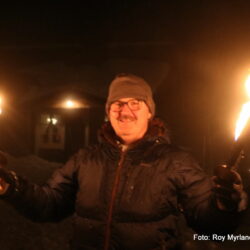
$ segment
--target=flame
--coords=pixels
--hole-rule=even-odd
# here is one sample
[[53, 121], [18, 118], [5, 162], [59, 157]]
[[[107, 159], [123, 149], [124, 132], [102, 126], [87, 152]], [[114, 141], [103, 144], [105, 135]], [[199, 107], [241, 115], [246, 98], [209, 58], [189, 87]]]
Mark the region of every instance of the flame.
[[249, 74], [245, 82], [245, 86], [247, 91], [248, 96], [250, 99], [250, 76]]
[[0, 116], [2, 113], [2, 97], [0, 95]]
[[[247, 123], [249, 119], [250, 115], [250, 101], [244, 104], [243, 104], [239, 117], [236, 123], [235, 136], [235, 142], [239, 137], [240, 135]], [[250, 99], [250, 76], [249, 74], [245, 82], [245, 86], [247, 91], [247, 93]]]
[[239, 117], [236, 123], [235, 136], [235, 140], [237, 140], [240, 135], [242, 131], [246, 125], [250, 116], [250, 102], [246, 102], [248, 103], [243, 104], [242, 109], [240, 113]]

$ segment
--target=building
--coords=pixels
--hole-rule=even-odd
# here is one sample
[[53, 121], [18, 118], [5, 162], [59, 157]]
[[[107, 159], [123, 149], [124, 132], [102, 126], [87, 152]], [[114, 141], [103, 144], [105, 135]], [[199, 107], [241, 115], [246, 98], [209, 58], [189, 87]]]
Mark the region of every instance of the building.
[[81, 87], [74, 87], [73, 89], [67, 86], [53, 87], [46, 91], [43, 91], [38, 94], [34, 94], [24, 100], [13, 103], [13, 106], [9, 105], [2, 113], [0, 119], [0, 133], [1, 139], [0, 143], [1, 149], [15, 155], [35, 154], [48, 160], [55, 161], [64, 161], [80, 148], [96, 141], [96, 132], [100, 126], [104, 119], [104, 101], [100, 98], [84, 92]]

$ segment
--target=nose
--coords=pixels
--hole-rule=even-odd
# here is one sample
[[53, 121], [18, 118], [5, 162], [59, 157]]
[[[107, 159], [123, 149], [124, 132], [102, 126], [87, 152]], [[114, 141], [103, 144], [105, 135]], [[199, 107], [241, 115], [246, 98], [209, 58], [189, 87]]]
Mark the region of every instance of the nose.
[[132, 112], [129, 107], [127, 103], [124, 103], [121, 109], [120, 113], [127, 113], [131, 114]]

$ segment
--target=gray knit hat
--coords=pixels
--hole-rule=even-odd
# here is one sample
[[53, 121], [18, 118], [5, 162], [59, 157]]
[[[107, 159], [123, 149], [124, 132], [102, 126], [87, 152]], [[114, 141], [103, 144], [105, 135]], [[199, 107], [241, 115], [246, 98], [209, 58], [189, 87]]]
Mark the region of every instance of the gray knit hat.
[[122, 73], [122, 74], [117, 75], [111, 83], [109, 88], [109, 92], [108, 97], [106, 103], [106, 113], [109, 114], [109, 112], [110, 104], [115, 101], [122, 98], [134, 98], [144, 100], [147, 105], [153, 117], [155, 113], [155, 104], [152, 95], [152, 91], [149, 85], [144, 79], [134, 75], [130, 74], [126, 74]]

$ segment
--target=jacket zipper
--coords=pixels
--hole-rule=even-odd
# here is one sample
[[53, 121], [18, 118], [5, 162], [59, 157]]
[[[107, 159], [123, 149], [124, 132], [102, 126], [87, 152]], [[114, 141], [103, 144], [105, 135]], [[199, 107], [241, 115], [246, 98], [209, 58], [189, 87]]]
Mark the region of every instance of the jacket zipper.
[[109, 206], [107, 220], [105, 232], [104, 237], [104, 250], [108, 250], [109, 249], [110, 241], [110, 237], [111, 225], [113, 213], [114, 204], [118, 188], [120, 179], [120, 175], [124, 160], [124, 156], [125, 154], [126, 153], [122, 152], [121, 157], [118, 163], [118, 166], [116, 171], [115, 178], [112, 190], [111, 196], [111, 200]]

